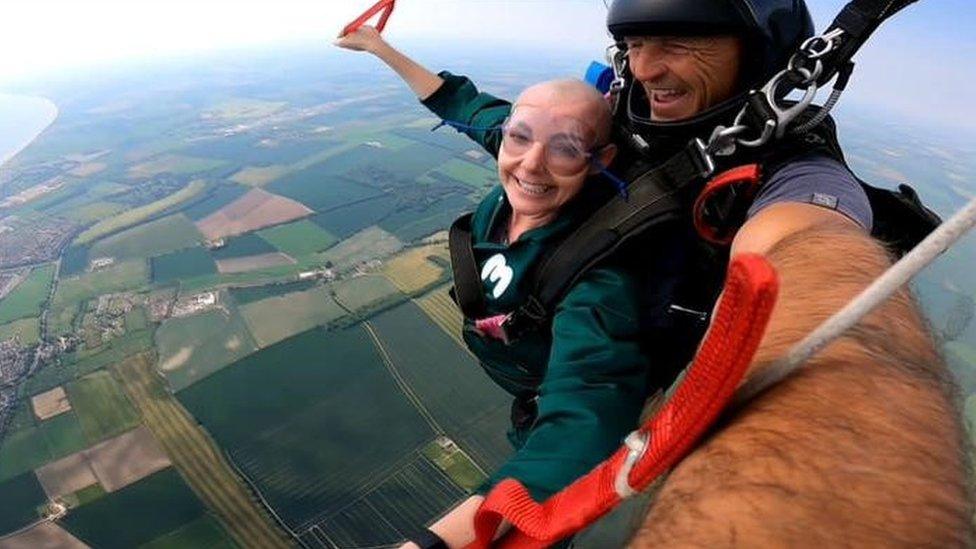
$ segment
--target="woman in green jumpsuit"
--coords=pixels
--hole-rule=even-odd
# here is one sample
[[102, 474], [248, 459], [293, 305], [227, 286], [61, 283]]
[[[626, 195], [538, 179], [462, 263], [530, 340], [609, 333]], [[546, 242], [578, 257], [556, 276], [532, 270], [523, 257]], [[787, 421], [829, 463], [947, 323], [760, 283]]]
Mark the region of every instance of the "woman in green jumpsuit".
[[473, 495], [430, 528], [451, 546], [464, 545], [473, 538], [473, 515], [484, 494], [505, 477], [520, 480], [537, 500], [543, 500], [581, 476], [609, 456], [636, 425], [649, 388], [647, 362], [640, 350], [637, 289], [633, 276], [610, 262], [591, 269], [569, 290], [556, 309], [549, 329], [528, 332], [515, 341], [505, 341], [497, 329], [499, 320], [522, 303], [528, 290], [527, 273], [543, 253], [563, 239], [588, 213], [588, 208], [614, 189], [594, 174], [611, 161], [616, 149], [610, 142], [610, 112], [600, 93], [580, 82], [552, 82], [534, 86], [522, 94], [515, 105], [478, 91], [468, 79], [447, 73], [433, 74], [388, 46], [374, 29], [364, 27], [336, 42], [341, 47], [374, 53], [404, 78], [427, 108], [446, 121], [470, 128], [466, 133], [498, 159], [500, 183], [480, 203], [472, 219], [473, 250], [481, 273], [488, 314], [484, 320], [465, 322], [463, 338], [491, 378], [514, 397], [510, 437], [516, 452]]

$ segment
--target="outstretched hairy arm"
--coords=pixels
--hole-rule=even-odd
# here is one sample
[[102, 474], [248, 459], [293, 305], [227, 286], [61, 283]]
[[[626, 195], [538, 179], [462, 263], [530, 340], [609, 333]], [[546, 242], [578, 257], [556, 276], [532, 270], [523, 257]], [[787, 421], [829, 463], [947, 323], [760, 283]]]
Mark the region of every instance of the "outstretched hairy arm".
[[[765, 393], [737, 412], [671, 474], [632, 543], [634, 547], [687, 546], [912, 546], [963, 547], [972, 542], [972, 488], [968, 485], [967, 460], [952, 382], [911, 297], [903, 291], [814, 358], [806, 368]], [[797, 216], [784, 215], [779, 218], [793, 224], [778, 241], [767, 239], [739, 247], [764, 252], [781, 274], [781, 296], [752, 370], [756, 371], [780, 356], [882, 273], [891, 263], [883, 249], [852, 224], [834, 214], [789, 204], [771, 207], [769, 213], [811, 215], [805, 222], [796, 224]]]

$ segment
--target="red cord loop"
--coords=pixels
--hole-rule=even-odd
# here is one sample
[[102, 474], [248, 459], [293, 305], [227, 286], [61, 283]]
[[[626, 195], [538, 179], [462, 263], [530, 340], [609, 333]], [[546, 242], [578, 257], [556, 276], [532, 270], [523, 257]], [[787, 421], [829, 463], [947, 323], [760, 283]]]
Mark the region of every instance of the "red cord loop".
[[344, 36], [357, 30], [378, 13], [382, 11], [380, 18], [375, 27], [381, 33], [385, 28], [386, 24], [394, 9], [396, 0], [379, 0], [377, 3], [367, 10], [359, 17], [344, 28], [341, 36]]
[[503, 519], [512, 524], [512, 530], [496, 543], [497, 547], [527, 549], [546, 547], [589, 526], [621, 501], [620, 491], [626, 495], [643, 490], [692, 451], [731, 399], [756, 353], [774, 306], [778, 290], [778, 279], [772, 266], [760, 255], [742, 254], [734, 258], [730, 264], [725, 288], [712, 325], [686, 376], [662, 409], [629, 437], [630, 441], [593, 470], [541, 504], [534, 501], [521, 483], [511, 479], [503, 480], [489, 494], [475, 516], [476, 540], [468, 548], [488, 548]]

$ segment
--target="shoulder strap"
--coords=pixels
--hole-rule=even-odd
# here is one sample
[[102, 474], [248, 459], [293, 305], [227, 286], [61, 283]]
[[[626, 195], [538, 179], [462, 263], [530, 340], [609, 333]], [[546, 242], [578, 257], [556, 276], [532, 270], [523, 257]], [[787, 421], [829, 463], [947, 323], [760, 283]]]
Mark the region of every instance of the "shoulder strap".
[[575, 282], [593, 266], [608, 257], [628, 241], [651, 227], [687, 216], [690, 211], [690, 205], [702, 185], [704, 176], [715, 168], [707, 162], [700, 142], [692, 142], [677, 154], [661, 165], [646, 172], [628, 185], [627, 199], [617, 195], [596, 210], [573, 232], [545, 257], [529, 275], [531, 292], [523, 305], [510, 316], [505, 327], [511, 337], [517, 337], [520, 333], [546, 323], [551, 317], [558, 303]]
[[480, 318], [486, 315], [487, 308], [483, 293], [480, 274], [472, 246], [473, 240], [471, 225], [473, 214], [467, 213], [456, 220], [449, 229], [449, 246], [454, 284], [451, 290], [451, 296], [459, 307], [466, 318], [473, 319]]

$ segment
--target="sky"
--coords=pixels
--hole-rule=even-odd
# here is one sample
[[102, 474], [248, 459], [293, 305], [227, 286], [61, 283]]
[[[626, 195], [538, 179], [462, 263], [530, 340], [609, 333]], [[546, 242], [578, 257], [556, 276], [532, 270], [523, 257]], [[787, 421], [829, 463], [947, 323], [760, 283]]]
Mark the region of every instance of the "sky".
[[[98, 67], [125, 61], [232, 49], [242, 46], [272, 47], [278, 43], [321, 40], [324, 47], [346, 22], [371, 5], [373, 0], [35, 0], [6, 2], [0, 24], [0, 91], [6, 83], [82, 67], [97, 75]], [[942, 124], [976, 129], [976, 111], [969, 102], [976, 96], [976, 71], [971, 70], [976, 54], [976, 4], [973, 0], [920, 0], [882, 28], [858, 57], [859, 65], [847, 101]], [[590, 58], [600, 58], [609, 40], [604, 28], [606, 12], [603, 0], [399, 0], [386, 34], [393, 43], [424, 43], [463, 50], [475, 47], [506, 46], [579, 53], [582, 68]], [[820, 29], [842, 8], [843, 0], [807, 0]]]

